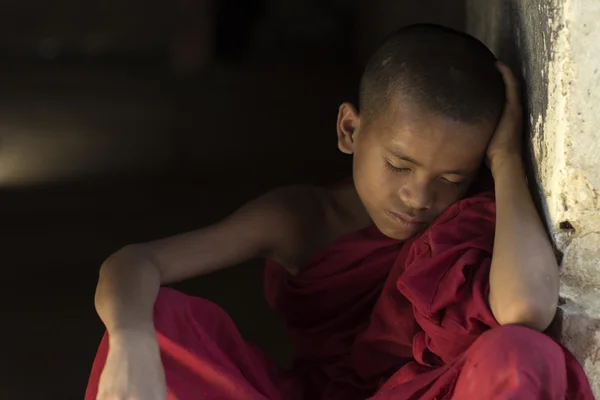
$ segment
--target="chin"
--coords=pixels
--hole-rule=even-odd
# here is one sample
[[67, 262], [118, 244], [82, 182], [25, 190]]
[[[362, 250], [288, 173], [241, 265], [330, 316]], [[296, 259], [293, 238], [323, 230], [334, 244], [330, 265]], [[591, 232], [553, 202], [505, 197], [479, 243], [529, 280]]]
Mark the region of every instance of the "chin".
[[404, 221], [393, 218], [383, 212], [377, 219], [373, 218], [372, 219], [375, 224], [382, 234], [392, 239], [403, 241], [407, 240], [421, 232], [427, 228], [428, 224], [409, 224]]
[[384, 225], [377, 225], [377, 228], [386, 236], [392, 239], [404, 241], [409, 239], [420, 232], [419, 230], [409, 229], [403, 227], [393, 226], [386, 224]]

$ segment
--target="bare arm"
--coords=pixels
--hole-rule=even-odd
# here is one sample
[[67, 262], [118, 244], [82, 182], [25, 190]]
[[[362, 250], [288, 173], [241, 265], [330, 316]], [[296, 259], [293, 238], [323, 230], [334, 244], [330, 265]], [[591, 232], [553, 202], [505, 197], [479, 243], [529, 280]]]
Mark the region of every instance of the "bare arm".
[[558, 267], [551, 244], [547, 236], [542, 222], [536, 210], [527, 186], [520, 149], [521, 112], [515, 78], [506, 67], [502, 67], [507, 89], [507, 103], [504, 115], [488, 151], [488, 157], [495, 181], [497, 214], [495, 238], [490, 277], [490, 305], [493, 313], [500, 324], [520, 324], [542, 331], [548, 327], [555, 315], [558, 299]]
[[495, 240], [490, 279], [490, 306], [500, 324], [522, 324], [541, 331], [545, 330], [551, 322], [555, 314], [558, 300], [558, 268], [554, 253], [539, 216], [533, 204], [526, 182], [521, 159], [511, 160], [507, 159], [504, 163], [496, 165], [494, 175], [496, 187], [497, 218]]
[[152, 310], [160, 285], [174, 282], [222, 269], [256, 257], [265, 256], [284, 262], [297, 260], [305, 253], [315, 250], [328, 234], [325, 225], [327, 191], [309, 186], [298, 186], [275, 190], [247, 204], [227, 218], [213, 225], [191, 232], [147, 243], [127, 246], [108, 258], [100, 269], [100, 275], [95, 298], [96, 308], [109, 333], [134, 331], [153, 332]]

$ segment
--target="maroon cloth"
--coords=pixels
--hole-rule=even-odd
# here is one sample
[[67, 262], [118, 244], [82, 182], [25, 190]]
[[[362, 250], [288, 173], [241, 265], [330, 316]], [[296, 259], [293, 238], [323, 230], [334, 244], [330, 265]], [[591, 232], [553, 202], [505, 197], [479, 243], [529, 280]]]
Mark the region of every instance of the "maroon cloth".
[[[294, 277], [290, 277], [281, 266], [268, 262], [265, 278], [267, 300], [284, 319], [297, 351], [295, 367], [290, 373], [280, 372], [262, 352], [244, 341], [226, 313], [210, 302], [161, 288], [154, 312], [154, 319], [169, 391], [169, 399], [301, 399], [348, 400], [371, 398], [375, 400], [506, 399], [563, 399], [592, 400], [593, 396], [582, 368], [567, 350], [543, 334], [518, 326], [499, 327], [487, 304], [489, 271], [493, 242], [495, 210], [492, 191], [480, 191], [450, 207], [426, 232], [403, 244], [384, 236], [374, 227], [347, 235], [320, 252]], [[107, 337], [102, 342], [92, 369], [85, 400], [95, 399], [99, 379], [108, 351]]]
[[487, 330], [458, 358], [443, 366], [419, 372], [410, 381], [396, 382], [396, 374], [370, 400], [400, 400], [409, 399], [440, 400], [444, 399], [463, 400], [481, 399], [504, 400], [594, 400], [593, 395], [586, 377], [579, 364], [567, 350], [547, 336], [531, 329], [514, 325], [509, 325]]
[[[244, 341], [230, 318], [221, 308], [206, 300], [186, 295], [167, 288], [161, 288], [154, 308], [154, 322], [160, 347], [162, 362], [165, 370], [168, 393], [168, 400], [223, 400], [227, 399], [278, 400], [296, 400], [297, 389], [293, 379], [277, 369], [276, 365], [259, 349]], [[109, 347], [107, 334], [105, 335], [98, 350], [89, 379], [84, 400], [95, 400], [97, 393], [100, 376], [105, 363]]]
[[[593, 399], [587, 380], [580, 366], [568, 351], [540, 333], [526, 330], [525, 339], [511, 343], [507, 328], [499, 328], [488, 306], [489, 280], [495, 225], [495, 206], [492, 181], [485, 175], [474, 187], [469, 197], [453, 205], [424, 232], [403, 244], [386, 237], [373, 227], [347, 235], [319, 253], [294, 277], [287, 276], [283, 268], [271, 262], [267, 264], [265, 283], [268, 302], [283, 318], [297, 350], [295, 372], [302, 384], [307, 399], [364, 399], [374, 395], [376, 399], [426, 399], [473, 398], [488, 398], [479, 393], [475, 397], [465, 394], [464, 384], [459, 388], [454, 387], [463, 367], [482, 356], [482, 347], [486, 357], [498, 360], [507, 355], [520, 363], [498, 362], [468, 373], [485, 383], [495, 379], [503, 372], [512, 373], [521, 384], [511, 395], [498, 392], [489, 398], [498, 399], [564, 399], [569, 392], [572, 399]], [[477, 347], [473, 344], [489, 330], [511, 346], [495, 347], [487, 345], [490, 340], [482, 339], [485, 345]], [[537, 363], [529, 361], [532, 349], [539, 349]], [[548, 388], [556, 389], [552, 396], [546, 395]], [[551, 366], [549, 370], [539, 367], [545, 363]], [[550, 383], [565, 382], [561, 387]]]

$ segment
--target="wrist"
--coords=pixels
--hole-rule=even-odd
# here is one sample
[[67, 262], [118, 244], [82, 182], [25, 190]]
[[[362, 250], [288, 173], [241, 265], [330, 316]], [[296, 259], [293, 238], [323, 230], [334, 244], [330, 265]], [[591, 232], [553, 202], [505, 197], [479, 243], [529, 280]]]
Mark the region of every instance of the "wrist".
[[121, 328], [110, 330], [108, 331], [109, 343], [112, 347], [128, 347], [132, 344], [150, 345], [157, 342], [156, 333], [153, 326], [151, 327]]
[[497, 156], [491, 159], [489, 163], [490, 169], [494, 178], [496, 179], [502, 174], [507, 173], [511, 174], [518, 173], [525, 174], [525, 169], [523, 161], [520, 155], [515, 155], [509, 154], [507, 155]]

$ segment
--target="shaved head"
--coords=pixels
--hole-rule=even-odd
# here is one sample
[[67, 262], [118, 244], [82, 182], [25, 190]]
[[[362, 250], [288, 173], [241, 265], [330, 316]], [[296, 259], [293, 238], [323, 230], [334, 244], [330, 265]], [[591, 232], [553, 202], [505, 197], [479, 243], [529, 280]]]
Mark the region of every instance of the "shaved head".
[[401, 28], [389, 35], [375, 52], [368, 63], [361, 80], [359, 105], [361, 117], [368, 121], [385, 112], [394, 96], [399, 94], [425, 111], [451, 118], [465, 123], [495, 122], [500, 118], [505, 102], [505, 90], [502, 78], [495, 65], [497, 59], [488, 48], [472, 36], [439, 25], [421, 24]]

